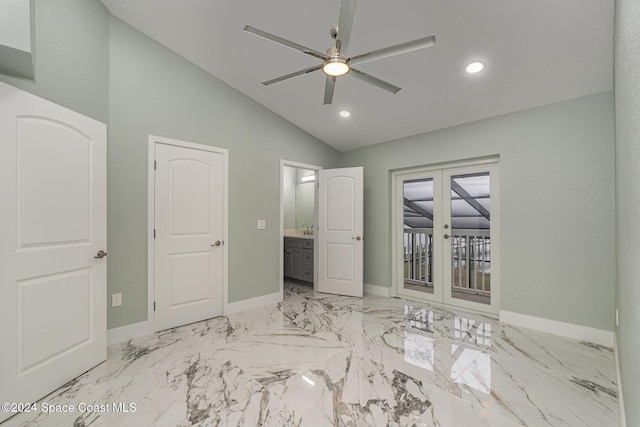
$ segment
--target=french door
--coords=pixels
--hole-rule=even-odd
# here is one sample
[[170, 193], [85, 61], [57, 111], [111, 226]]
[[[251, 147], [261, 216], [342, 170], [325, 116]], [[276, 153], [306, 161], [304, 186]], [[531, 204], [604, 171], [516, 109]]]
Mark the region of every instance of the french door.
[[426, 168], [395, 174], [395, 206], [394, 225], [396, 290], [398, 294], [474, 310], [497, 314], [499, 309], [499, 171], [497, 161], [446, 168]]

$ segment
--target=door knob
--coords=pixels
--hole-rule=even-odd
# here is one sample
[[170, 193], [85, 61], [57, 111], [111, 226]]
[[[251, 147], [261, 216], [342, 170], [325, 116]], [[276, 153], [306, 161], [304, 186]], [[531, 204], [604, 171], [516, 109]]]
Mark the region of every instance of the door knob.
[[363, 239], [359, 236], [356, 237], [352, 237], [352, 239], [359, 241]]
[[100, 259], [105, 257], [106, 255], [107, 257], [107, 253], [102, 250], [99, 250], [97, 254], [94, 258], [96, 259]]
[[448, 234], [444, 234], [443, 238], [444, 236], [444, 239], [448, 239], [450, 236]]
[[212, 245], [210, 246], [215, 247], [213, 246], [217, 247], [221, 245], [221, 241], [219, 240], [218, 240]]

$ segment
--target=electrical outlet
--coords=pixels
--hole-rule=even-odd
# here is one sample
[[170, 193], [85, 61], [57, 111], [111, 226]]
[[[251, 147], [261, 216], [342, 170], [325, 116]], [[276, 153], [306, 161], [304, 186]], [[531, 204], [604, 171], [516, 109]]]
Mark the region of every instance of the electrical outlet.
[[120, 293], [114, 293], [116, 294], [112, 294], [112, 307], [117, 307], [122, 305], [122, 294]]
[[266, 229], [266, 221], [264, 220], [257, 220], [257, 228], [258, 230], [262, 230]]
[[620, 310], [616, 309], [616, 327], [620, 326], [619, 325], [619, 311]]

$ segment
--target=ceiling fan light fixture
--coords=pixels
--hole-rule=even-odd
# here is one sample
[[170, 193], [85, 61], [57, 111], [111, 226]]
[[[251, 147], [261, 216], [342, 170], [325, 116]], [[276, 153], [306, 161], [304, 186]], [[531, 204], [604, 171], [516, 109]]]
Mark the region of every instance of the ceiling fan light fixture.
[[336, 77], [341, 76], [346, 74], [350, 71], [350, 67], [346, 59], [342, 57], [336, 56], [328, 59], [324, 62], [322, 66], [322, 70], [325, 74], [329, 76]]

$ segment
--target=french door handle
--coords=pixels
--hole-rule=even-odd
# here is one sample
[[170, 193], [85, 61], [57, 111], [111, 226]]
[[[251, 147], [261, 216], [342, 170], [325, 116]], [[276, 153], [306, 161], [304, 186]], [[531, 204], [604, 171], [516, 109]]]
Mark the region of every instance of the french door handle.
[[107, 254], [105, 251], [101, 250], [99, 250], [96, 256], [94, 256], [95, 259], [99, 259], [103, 258], [108, 255]]
[[444, 239], [449, 239], [450, 236], [448, 234], [444, 234], [443, 238], [444, 236]]
[[213, 244], [210, 246], [215, 247], [213, 246], [217, 247], [221, 246], [221, 242], [222, 241], [218, 240]]

